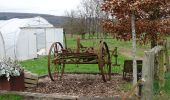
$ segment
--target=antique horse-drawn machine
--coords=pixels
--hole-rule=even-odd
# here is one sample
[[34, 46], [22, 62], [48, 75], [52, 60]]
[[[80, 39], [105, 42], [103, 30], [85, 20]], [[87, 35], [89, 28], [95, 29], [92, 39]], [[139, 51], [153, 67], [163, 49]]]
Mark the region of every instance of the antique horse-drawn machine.
[[67, 49], [63, 48], [62, 44], [60, 42], [56, 42], [52, 44], [50, 50], [49, 49], [48, 62], [48, 69], [49, 77], [50, 77], [52, 81], [63, 78], [62, 77], [64, 72], [65, 64], [98, 64], [99, 71], [101, 75], [104, 82], [109, 81], [111, 78], [111, 58], [110, 56], [108, 47], [106, 42], [100, 41], [98, 47], [94, 48], [95, 47], [83, 47], [80, 43], [80, 38], [78, 38], [77, 41], [77, 47], [75, 50], [66, 48]]

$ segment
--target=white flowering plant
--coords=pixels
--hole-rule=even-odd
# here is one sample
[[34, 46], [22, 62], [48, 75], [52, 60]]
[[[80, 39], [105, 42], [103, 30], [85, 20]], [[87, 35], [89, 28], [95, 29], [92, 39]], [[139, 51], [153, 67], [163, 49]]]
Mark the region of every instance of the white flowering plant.
[[23, 69], [21, 65], [16, 61], [10, 58], [6, 59], [2, 59], [4, 60], [0, 61], [0, 76], [5, 76], [9, 82], [11, 76], [20, 76], [20, 75], [23, 71]]

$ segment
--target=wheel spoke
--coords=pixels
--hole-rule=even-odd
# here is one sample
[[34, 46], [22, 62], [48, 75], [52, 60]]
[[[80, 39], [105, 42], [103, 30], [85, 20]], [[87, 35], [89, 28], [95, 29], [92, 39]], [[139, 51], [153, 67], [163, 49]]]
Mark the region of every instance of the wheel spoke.
[[100, 48], [101, 52], [99, 54], [99, 60], [100, 58], [99, 62], [100, 60], [99, 65], [103, 79], [106, 83], [107, 80], [110, 80], [110, 67], [111, 69], [110, 63], [110, 59], [109, 50], [107, 44], [104, 42], [103, 41], [100, 45]]
[[51, 46], [50, 51], [49, 49], [48, 62], [48, 72], [51, 79], [53, 81], [60, 78], [58, 77], [61, 77], [61, 70], [64, 70], [63, 67], [64, 69], [63, 65], [65, 64], [61, 64], [60, 57], [58, 53], [59, 53], [59, 49], [57, 48], [61, 47], [59, 48], [63, 48], [61, 44], [62, 43], [57, 42], [55, 44], [54, 42]]

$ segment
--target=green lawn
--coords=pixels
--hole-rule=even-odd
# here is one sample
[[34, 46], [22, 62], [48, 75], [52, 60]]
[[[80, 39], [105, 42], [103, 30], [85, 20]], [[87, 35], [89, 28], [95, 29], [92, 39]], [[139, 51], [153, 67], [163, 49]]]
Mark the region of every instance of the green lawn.
[[[47, 67], [47, 56], [43, 56], [45, 57], [41, 57], [37, 59], [35, 59], [23, 61], [20, 62], [23, 67], [28, 70], [34, 73], [37, 73], [39, 75], [43, 75], [48, 74]], [[65, 72], [98, 72], [98, 65], [96, 64], [90, 64], [86, 65], [84, 64], [82, 65], [69, 64], [65, 65]], [[128, 42], [118, 41], [114, 39], [112, 39], [108, 38], [110, 39], [105, 39], [106, 43], [107, 43], [110, 50], [113, 50], [115, 46], [116, 47], [124, 47], [124, 46], [128, 48], [131, 48], [131, 42]], [[118, 58], [118, 64], [120, 64], [120, 66], [112, 66], [112, 72], [119, 73], [121, 73], [123, 68], [122, 68], [124, 60], [125, 59], [129, 59], [129, 57], [124, 56], [119, 53]], [[99, 44], [100, 39], [87, 39], [85, 40], [81, 40], [81, 44], [82, 42], [83, 46], [87, 46], [88, 47], [92, 46], [97, 48]], [[77, 36], [74, 36], [72, 39], [71, 37], [67, 35], [67, 46], [70, 48], [75, 49], [76, 47], [76, 40]], [[112, 63], [114, 63], [115, 59], [116, 58], [112, 57]], [[119, 51], [119, 48], [118, 49]]]
[[[121, 47], [126, 48], [130, 48], [131, 50], [132, 46], [132, 41], [126, 41], [114, 39], [110, 37], [109, 37], [105, 39], [96, 39], [98, 38], [90, 39], [85, 39], [81, 40], [81, 44], [83, 44], [85, 46], [93, 46], [94, 47], [99, 44], [99, 41], [102, 40], [106, 42], [107, 42], [107, 43], [111, 49], [115, 47], [123, 48]], [[67, 39], [67, 46], [70, 48], [76, 48], [76, 40], [78, 36], [76, 35], [73, 37], [71, 38], [68, 34]], [[142, 49], [148, 49], [150, 46], [150, 44], [145, 45], [141, 45], [137, 44], [137, 48]]]
[[161, 88], [161, 94], [159, 94], [159, 86], [157, 81], [155, 81], [154, 86], [154, 91], [155, 93], [154, 100], [170, 100], [170, 73], [166, 73], [165, 78], [166, 82], [165, 80], [165, 86], [162, 90]]
[[166, 73], [165, 77], [166, 81], [164, 89], [166, 93], [170, 94], [170, 73]]
[[44, 75], [48, 73], [47, 66], [47, 57], [41, 57], [37, 59], [34, 59], [22, 61], [20, 63], [25, 69], [32, 72], [33, 73], [35, 73], [39, 75]]
[[[37, 73], [39, 75], [44, 75], [48, 74], [47, 60], [47, 56], [43, 56], [45, 57], [41, 57], [37, 59], [28, 60], [24, 61], [21, 61], [20, 63], [25, 69], [30, 71], [34, 73]], [[72, 64], [66, 64], [65, 67], [65, 72], [99, 72], [98, 67], [98, 65], [96, 64], [78, 64], [80, 65]], [[120, 66], [112, 66], [112, 72], [117, 73], [121, 73], [123, 68], [122, 69], [124, 59], [128, 59], [128, 58], [122, 55], [119, 55], [118, 58], [118, 64], [120, 64]], [[112, 57], [112, 63], [114, 63], [115, 59], [116, 58]]]
[[23, 100], [23, 97], [21, 96], [16, 95], [12, 94], [0, 94], [0, 100]]

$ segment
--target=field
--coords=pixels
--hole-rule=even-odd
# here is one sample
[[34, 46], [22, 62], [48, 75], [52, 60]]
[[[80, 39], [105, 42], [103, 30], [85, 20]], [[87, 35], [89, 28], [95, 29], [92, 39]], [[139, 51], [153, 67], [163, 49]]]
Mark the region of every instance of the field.
[[[132, 59], [131, 52], [132, 46], [132, 42], [130, 41], [124, 42], [126, 41], [119, 41], [110, 37], [107, 38], [102, 40], [106, 41], [109, 47], [110, 51], [113, 51], [114, 49], [114, 47], [118, 47], [118, 64], [120, 64], [120, 66], [112, 66], [112, 71], [113, 73], [117, 73], [122, 74], [123, 64], [125, 59]], [[36, 73], [40, 76], [42, 75], [46, 75], [48, 74], [47, 67], [47, 56], [42, 56], [37, 59], [34, 59], [20, 62], [22, 66], [26, 67], [24, 68], [34, 73]], [[65, 68], [65, 72], [98, 72], [98, 65], [91, 64], [85, 65], [81, 65], [67, 64]], [[81, 40], [81, 44], [88, 47], [90, 46], [97, 47], [99, 43], [100, 39], [96, 39], [97, 38], [93, 39], [87, 39]], [[137, 44], [137, 59], [142, 59], [145, 50], [146, 50], [150, 49], [150, 45], [141, 45]], [[77, 36], [72, 37], [68, 35], [67, 36], [67, 47], [74, 49], [76, 48], [76, 40]], [[170, 91], [170, 75], [168, 72], [166, 75], [166, 81], [165, 88], [163, 89], [165, 93], [165, 96], [166, 94], [168, 98], [169, 97]], [[155, 90], [155, 94], [158, 89], [157, 85], [154, 84]], [[127, 85], [123, 87], [129, 89], [129, 87], [131, 87], [128, 83]], [[115, 59], [112, 55], [112, 63], [114, 64]], [[155, 97], [155, 98], [159, 98], [159, 95]], [[170, 39], [170, 38], [168, 38], [168, 42]]]
[[21, 96], [16, 95], [12, 94], [2, 94], [4, 95], [0, 94], [0, 100], [23, 100], [23, 97]]
[[[124, 60], [127, 59], [132, 59], [131, 54], [131, 47], [132, 49], [131, 41], [123, 42], [125, 41], [117, 41], [116, 39], [112, 39], [110, 36], [108, 39], [102, 39], [107, 43], [110, 50], [113, 51], [114, 49], [114, 47], [118, 47], [118, 64], [120, 64], [120, 66], [112, 66], [112, 72], [116, 73], [120, 73], [122, 72], [122, 68]], [[40, 75], [44, 75], [48, 73], [47, 70], [47, 56], [42, 56], [37, 59], [33, 59], [25, 61], [20, 62], [25, 68], [26, 69], [34, 73], [36, 73]], [[98, 65], [92, 64], [94, 65], [87, 64], [89, 65], [77, 65], [71, 64], [73, 65], [66, 65], [65, 71], [68, 72], [98, 72]], [[92, 46], [97, 48], [97, 46], [99, 43], [100, 39], [84, 39], [86, 40], [81, 40], [81, 44], [84, 46], [88, 47]], [[70, 48], [75, 49], [76, 47], [76, 40], [77, 36], [75, 36], [72, 38], [69, 36], [67, 36], [67, 47]], [[137, 48], [137, 57], [138, 59], [142, 59], [143, 54], [143, 50], [145, 50], [149, 48], [149, 46], [144, 46], [138, 45]], [[115, 63], [115, 59], [113, 55], [111, 55], [112, 59], [112, 63], [114, 64]]]

